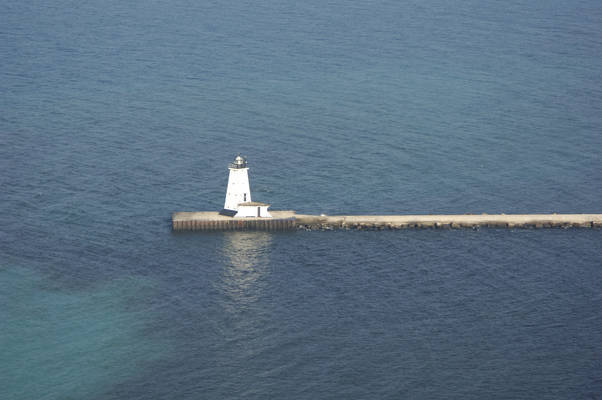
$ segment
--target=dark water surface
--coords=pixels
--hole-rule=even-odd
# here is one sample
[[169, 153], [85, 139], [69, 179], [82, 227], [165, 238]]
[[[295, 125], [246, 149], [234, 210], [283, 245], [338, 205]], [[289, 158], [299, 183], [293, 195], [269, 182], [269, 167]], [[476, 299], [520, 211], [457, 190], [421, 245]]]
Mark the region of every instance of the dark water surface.
[[254, 199], [306, 213], [423, 213], [602, 212], [602, 4], [598, 1], [427, 1], [303, 2], [127, 1], [52, 2], [4, 0], [0, 20], [0, 399], [402, 398], [602, 399], [602, 235], [600, 230], [415, 230], [392, 232], [335, 232], [174, 234], [169, 227], [173, 211], [220, 209], [224, 200], [228, 164], [239, 151], [249, 158]]

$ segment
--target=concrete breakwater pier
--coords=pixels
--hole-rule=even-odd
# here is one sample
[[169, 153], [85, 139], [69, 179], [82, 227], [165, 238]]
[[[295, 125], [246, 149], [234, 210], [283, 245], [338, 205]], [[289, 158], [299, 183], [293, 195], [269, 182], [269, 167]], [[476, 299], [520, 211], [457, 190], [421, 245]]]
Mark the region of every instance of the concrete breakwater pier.
[[245, 217], [238, 218], [221, 215], [216, 212], [179, 212], [172, 214], [172, 230], [179, 231], [254, 230], [277, 231], [303, 229], [308, 230], [332, 230], [336, 229], [379, 230], [422, 228], [422, 229], [440, 229], [477, 228], [483, 227], [496, 228], [602, 228], [602, 214], [485, 214], [473, 215], [469, 214], [459, 215], [362, 215], [336, 216], [297, 214], [293, 211], [270, 211], [273, 218]]
[[477, 215], [467, 214], [459, 215], [364, 215], [334, 216], [296, 215], [297, 227], [309, 229], [398, 229], [421, 228], [428, 228], [445, 229], [490, 227], [492, 228], [602, 228], [602, 214], [481, 214]]
[[294, 230], [297, 229], [297, 223], [294, 211], [271, 211], [272, 218], [258, 217], [233, 217], [222, 215], [217, 212], [177, 212], [172, 215], [172, 228], [176, 231], [216, 231], [239, 230], [253, 230], [276, 231]]
[[602, 228], [602, 214], [485, 214], [475, 215], [471, 214], [457, 215], [360, 215], [338, 216], [298, 214], [294, 211], [269, 211], [270, 204], [253, 201], [250, 186], [248, 172], [249, 168], [247, 159], [239, 154], [232, 163], [228, 164], [229, 173], [227, 190], [223, 209], [219, 212], [177, 212], [172, 215], [172, 227], [174, 231], [256, 230], [277, 231], [302, 229], [309, 230], [327, 230], [342, 229], [371, 230], [425, 228], [445, 229], [489, 227], [496, 228]]

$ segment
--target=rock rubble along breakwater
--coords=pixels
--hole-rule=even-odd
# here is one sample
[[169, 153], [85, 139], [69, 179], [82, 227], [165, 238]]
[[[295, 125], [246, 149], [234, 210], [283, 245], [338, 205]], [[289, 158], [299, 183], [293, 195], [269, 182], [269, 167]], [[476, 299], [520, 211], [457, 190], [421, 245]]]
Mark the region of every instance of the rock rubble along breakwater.
[[308, 215], [296, 214], [297, 227], [313, 230], [347, 229], [370, 230], [403, 229], [419, 228], [426, 229], [449, 229], [490, 227], [494, 228], [602, 228], [602, 214], [520, 214], [440, 215], [364, 215], [344, 216]]
[[337, 216], [297, 214], [293, 211], [271, 211], [272, 218], [236, 217], [223, 216], [216, 212], [177, 212], [172, 215], [172, 228], [176, 231], [196, 231], [253, 230], [279, 231], [300, 229], [305, 230], [383, 230], [406, 229], [442, 229], [479, 228], [483, 227], [494, 228], [602, 228], [602, 214], [514, 214], [446, 215], [359, 215]]

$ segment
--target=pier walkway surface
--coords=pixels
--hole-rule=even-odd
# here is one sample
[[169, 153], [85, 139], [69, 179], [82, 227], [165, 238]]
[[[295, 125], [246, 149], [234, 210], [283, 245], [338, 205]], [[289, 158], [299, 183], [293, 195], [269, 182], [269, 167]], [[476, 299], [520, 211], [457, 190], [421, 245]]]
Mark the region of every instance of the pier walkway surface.
[[292, 230], [296, 229], [319, 230], [345, 229], [372, 230], [420, 228], [433, 228], [444, 229], [489, 227], [494, 228], [602, 228], [602, 214], [493, 214], [425, 215], [341, 215], [337, 216], [298, 214], [294, 211], [269, 211], [274, 218], [236, 218], [220, 215], [216, 212], [177, 212], [172, 215], [172, 226], [174, 230]]

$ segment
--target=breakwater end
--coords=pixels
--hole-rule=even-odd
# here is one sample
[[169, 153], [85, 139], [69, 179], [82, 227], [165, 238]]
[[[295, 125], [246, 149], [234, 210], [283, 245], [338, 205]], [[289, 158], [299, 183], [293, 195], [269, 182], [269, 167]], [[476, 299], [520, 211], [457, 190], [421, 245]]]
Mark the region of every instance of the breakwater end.
[[239, 230], [254, 230], [277, 231], [293, 230], [297, 229], [297, 224], [294, 211], [270, 211], [272, 218], [256, 217], [232, 217], [221, 214], [217, 212], [177, 212], [172, 215], [172, 228], [176, 231], [216, 231]]
[[294, 211], [270, 211], [273, 218], [247, 217], [235, 218], [222, 215], [216, 212], [177, 212], [172, 215], [172, 229], [178, 231], [252, 230], [280, 231], [297, 229], [314, 230], [333, 230], [337, 229], [350, 230], [376, 230], [420, 228], [425, 229], [449, 229], [486, 227], [491, 228], [602, 228], [602, 214], [481, 214], [475, 215], [469, 214], [447, 215], [341, 215], [337, 216], [298, 214]]

